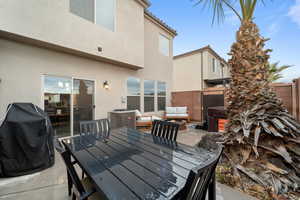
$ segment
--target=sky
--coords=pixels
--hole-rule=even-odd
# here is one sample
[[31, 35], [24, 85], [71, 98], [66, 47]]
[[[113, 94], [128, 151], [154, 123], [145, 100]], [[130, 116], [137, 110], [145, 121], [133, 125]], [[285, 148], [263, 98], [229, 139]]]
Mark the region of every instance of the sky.
[[[235, 34], [238, 29], [240, 24], [238, 19], [231, 10], [227, 9], [225, 11], [226, 16], [223, 22], [212, 24], [212, 11], [206, 8], [201, 5], [195, 6], [196, 0], [151, 0], [152, 5], [149, 10], [177, 31], [178, 35], [174, 41], [174, 56], [192, 50], [198, 49], [209, 44], [221, 56], [227, 60], [229, 59], [228, 53], [232, 44], [235, 40]], [[282, 73], [284, 77], [279, 82], [289, 82], [296, 78], [300, 77], [300, 0], [265, 0], [265, 5], [259, 3], [255, 12], [255, 17], [254, 21], [260, 29], [262, 37], [270, 38], [265, 47], [273, 50], [270, 61], [271, 63], [278, 62], [282, 65], [294, 65]]]

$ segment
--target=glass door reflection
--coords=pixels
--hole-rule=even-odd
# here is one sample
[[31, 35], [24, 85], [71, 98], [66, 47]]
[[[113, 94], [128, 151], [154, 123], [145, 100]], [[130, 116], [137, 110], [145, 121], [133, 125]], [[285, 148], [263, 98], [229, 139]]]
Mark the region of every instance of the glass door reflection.
[[71, 94], [72, 79], [68, 78], [59, 77], [53, 76], [44, 76], [44, 110], [48, 115], [55, 131], [57, 136], [60, 137], [70, 136], [71, 130], [70, 110]]
[[79, 134], [80, 127], [79, 124], [80, 121], [84, 121], [93, 120], [94, 118], [94, 108], [95, 110], [94, 101], [94, 88], [95, 84], [94, 81], [88, 80], [77, 79], [73, 79], [73, 133], [74, 135]]

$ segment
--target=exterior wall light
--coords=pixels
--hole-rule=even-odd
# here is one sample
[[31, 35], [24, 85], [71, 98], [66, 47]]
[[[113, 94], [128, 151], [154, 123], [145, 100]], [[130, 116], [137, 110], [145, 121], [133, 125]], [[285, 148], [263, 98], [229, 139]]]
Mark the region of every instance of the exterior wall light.
[[110, 89], [108, 81], [104, 81], [103, 84], [103, 88], [107, 90], [109, 90]]

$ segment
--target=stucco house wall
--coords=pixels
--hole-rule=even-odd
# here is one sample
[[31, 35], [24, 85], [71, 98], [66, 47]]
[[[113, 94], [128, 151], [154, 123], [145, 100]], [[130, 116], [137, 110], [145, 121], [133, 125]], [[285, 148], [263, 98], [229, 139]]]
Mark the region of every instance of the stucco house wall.
[[200, 52], [199, 54], [195, 54], [190, 56], [184, 57], [174, 60], [173, 81], [173, 91], [186, 91], [199, 90], [202, 88], [201, 75], [202, 72], [201, 67], [201, 58], [202, 56]]
[[[200, 49], [182, 54], [175, 56], [173, 60], [174, 62], [173, 67], [174, 65], [173, 76], [173, 91], [176, 92], [183, 91], [187, 91], [202, 90], [208, 87], [205, 80], [209, 80], [225, 78], [229, 78], [230, 74], [228, 66], [224, 59], [219, 56], [208, 46], [207, 46]], [[216, 61], [216, 72], [213, 71], [213, 57]], [[222, 71], [222, 63], [224, 67]]]
[[[44, 104], [43, 85], [43, 75], [47, 75], [95, 81], [95, 119], [107, 117], [107, 112], [120, 108], [126, 108], [126, 102], [123, 101], [127, 94], [126, 82], [129, 77], [135, 77], [141, 79], [141, 93], [143, 93], [143, 80], [153, 80], [167, 82], [167, 105], [170, 105], [170, 94], [172, 87], [173, 53], [173, 39], [176, 34], [145, 13], [144, 8], [137, 0], [117, 0], [116, 31], [113, 32], [76, 16], [69, 12], [67, 1], [31, 0], [25, 1], [12, 0], [8, 1], [0, 1], [0, 15], [1, 19], [0, 26], [0, 80], [0, 120], [4, 115], [8, 104], [14, 102], [31, 102], [43, 108]], [[125, 66], [107, 62], [103, 62], [85, 55], [71, 53], [52, 48], [51, 44], [65, 48], [69, 48], [98, 57], [106, 57], [114, 61], [140, 67], [140, 70], [134, 70]], [[164, 56], [159, 51], [159, 37], [160, 33], [170, 39], [170, 56]], [[11, 34], [39, 40], [37, 44], [24, 41], [10, 37]], [[111, 88], [105, 91], [103, 84], [107, 80]], [[50, 45], [45, 48], [39, 45], [40, 41]], [[97, 51], [98, 45], [103, 48], [102, 54]], [[141, 110], [143, 110], [143, 95], [141, 95]], [[4, 34], [9, 33], [9, 37]]]
[[[140, 4], [132, 0], [117, 0], [116, 9], [116, 15], [115, 32], [106, 28], [84, 19], [70, 12], [69, 0], [27, 0], [25, 1], [13, 0], [7, 1], [0, 1], [0, 30], [20, 35], [65, 47], [82, 51], [93, 55], [112, 59], [139, 66], [144, 66], [144, 7]], [[99, 52], [97, 47], [101, 47], [103, 51]]]

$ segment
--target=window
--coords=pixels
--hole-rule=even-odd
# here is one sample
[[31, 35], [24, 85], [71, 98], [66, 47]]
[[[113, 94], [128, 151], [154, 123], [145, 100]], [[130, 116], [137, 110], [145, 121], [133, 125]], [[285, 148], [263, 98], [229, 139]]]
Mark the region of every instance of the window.
[[158, 92], [157, 96], [158, 100], [157, 99], [158, 105], [158, 111], [160, 111], [165, 110], [166, 106], [166, 84], [165, 82], [161, 82], [159, 81], [157, 85], [157, 94]]
[[115, 0], [95, 0], [96, 8], [96, 24], [101, 25], [113, 31], [114, 31], [115, 27]]
[[213, 64], [212, 62], [213, 66], [213, 72], [216, 72], [217, 70], [217, 61], [214, 57], [212, 60]]
[[127, 79], [127, 109], [132, 110], [140, 110], [140, 80], [136, 78], [131, 77]]
[[155, 96], [155, 81], [147, 80], [145, 80], [144, 83], [144, 112], [154, 112], [155, 110], [155, 106], [154, 108], [155, 102], [154, 103]]
[[94, 22], [94, 0], [70, 0], [70, 12], [83, 18], [92, 22]]
[[97, 24], [105, 27], [113, 31], [114, 31], [115, 27], [115, 14], [116, 0], [70, 0], [70, 12], [83, 18]]
[[170, 40], [166, 37], [160, 34], [159, 37], [159, 47], [160, 53], [161, 53], [166, 56], [170, 56]]

